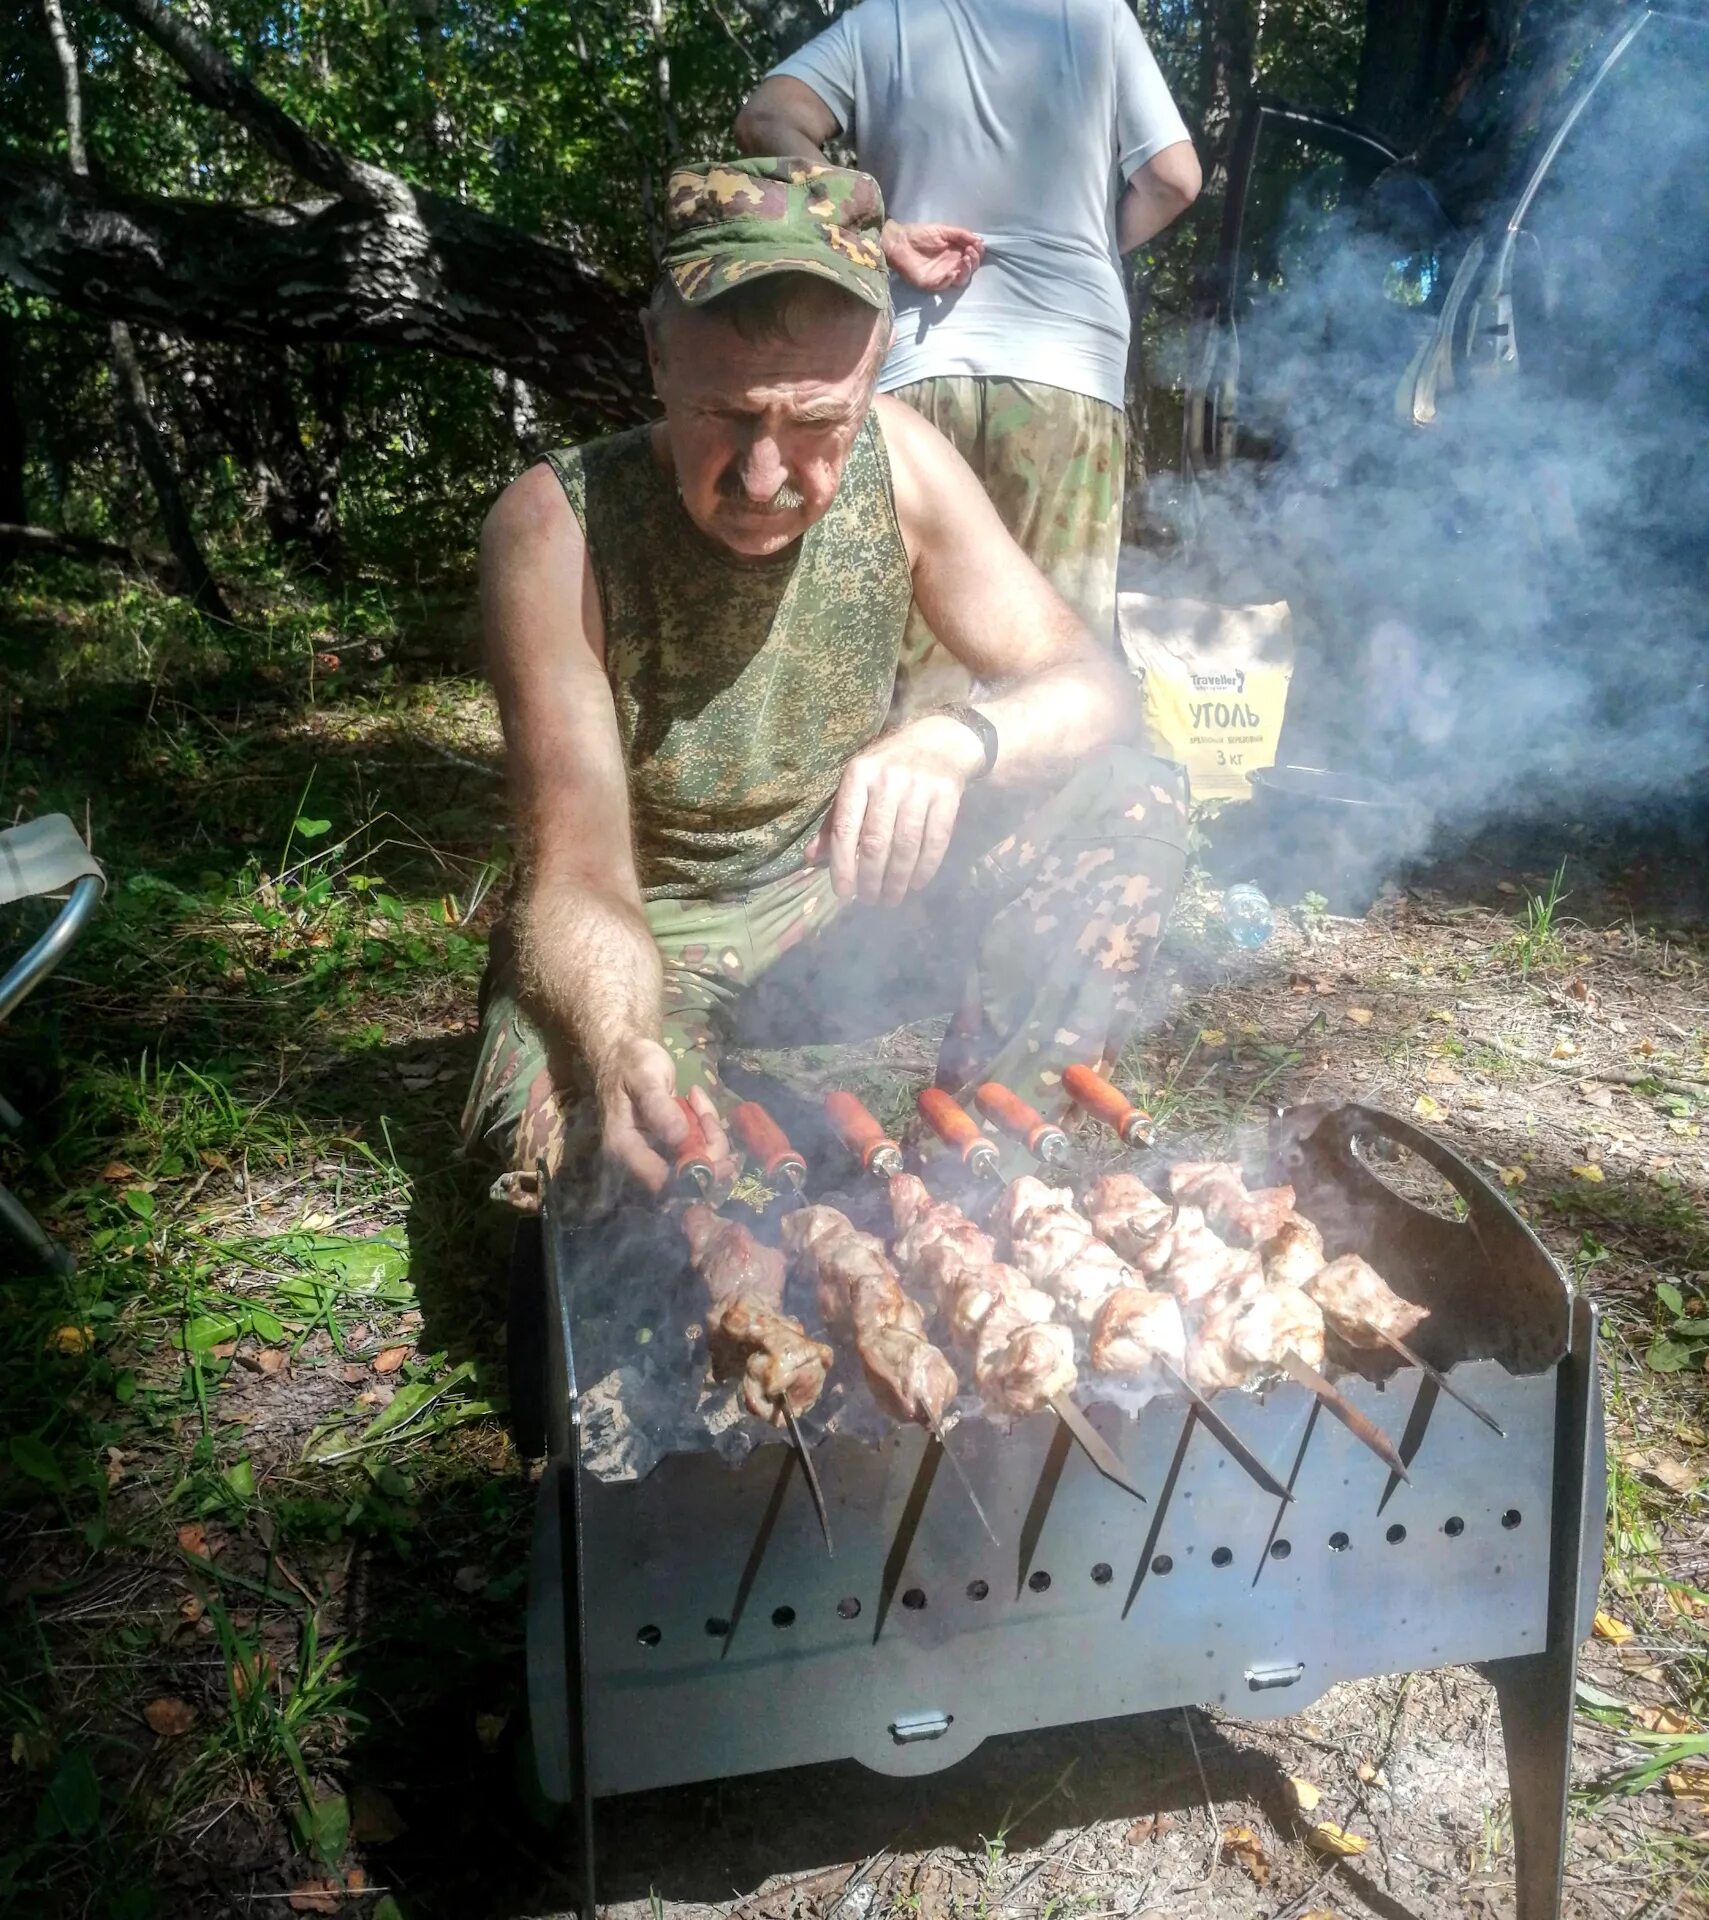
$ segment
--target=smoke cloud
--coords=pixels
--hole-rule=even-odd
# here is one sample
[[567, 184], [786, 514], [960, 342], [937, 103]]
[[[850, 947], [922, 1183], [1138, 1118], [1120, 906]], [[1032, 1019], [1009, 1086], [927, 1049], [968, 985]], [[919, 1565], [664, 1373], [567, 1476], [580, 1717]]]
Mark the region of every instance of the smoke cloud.
[[[1524, 214], [1512, 243], [1511, 309], [1479, 303], [1539, 153], [1536, 148], [1491, 202], [1487, 221], [1457, 233], [1403, 167], [1363, 193], [1296, 152], [1293, 175], [1254, 196], [1235, 324], [1241, 452], [1249, 456], [1200, 475], [1185, 504], [1185, 554], [1157, 590], [1291, 602], [1302, 647], [1280, 759], [1375, 775], [1413, 793], [1436, 823], [1458, 828], [1513, 806], [1565, 809], [1570, 818], [1703, 789], [1709, 770], [1709, 265], [1709, 28], [1652, 16], [1588, 102]], [[1558, 107], [1557, 120], [1597, 67], [1588, 60]]]

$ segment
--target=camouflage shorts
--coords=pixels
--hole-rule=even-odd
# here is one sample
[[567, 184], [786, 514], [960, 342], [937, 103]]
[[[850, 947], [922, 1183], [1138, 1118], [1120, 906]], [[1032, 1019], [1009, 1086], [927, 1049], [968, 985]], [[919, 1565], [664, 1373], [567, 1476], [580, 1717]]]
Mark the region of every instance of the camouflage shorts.
[[[1127, 424], [1123, 410], [1075, 391], [997, 377], [945, 376], [903, 386], [893, 394], [935, 425], [972, 467], [1002, 520], [1021, 548], [1099, 638], [1114, 646], [1116, 576], [1121, 539]], [[915, 608], [904, 639], [894, 715], [898, 718], [970, 697], [971, 677], [938, 643]]]
[[[808, 868], [735, 897], [650, 901], [645, 910], [664, 963], [663, 1042], [677, 1059], [679, 1092], [700, 1085], [716, 1095], [718, 1046], [731, 1037], [785, 1046], [887, 1031], [901, 1020], [964, 1003], [937, 1077], [960, 1090], [983, 1078], [998, 1078], [1048, 1114], [1062, 1112], [1061, 1068], [1074, 1061], [1114, 1060], [1138, 1015], [1140, 989], [1180, 882], [1186, 847], [1186, 777], [1177, 766], [1125, 748], [1095, 756], [1044, 799], [973, 789], [938, 880], [894, 910], [838, 901], [823, 868]], [[483, 984], [481, 1050], [463, 1121], [465, 1149], [510, 1171], [502, 1196], [526, 1204], [537, 1162], [598, 1180], [598, 1119], [585, 1066], [574, 1058], [553, 1059], [516, 993], [509, 934], [499, 930]]]

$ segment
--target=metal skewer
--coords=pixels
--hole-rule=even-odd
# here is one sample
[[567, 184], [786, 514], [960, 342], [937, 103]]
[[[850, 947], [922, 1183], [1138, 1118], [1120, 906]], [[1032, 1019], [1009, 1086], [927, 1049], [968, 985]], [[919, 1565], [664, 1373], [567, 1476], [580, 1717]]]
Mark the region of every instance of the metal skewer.
[[922, 1422], [943, 1452], [968, 1498], [984, 1530], [994, 1546], [1001, 1550], [1002, 1544], [995, 1532], [960, 1462], [948, 1446], [946, 1436], [940, 1423], [925, 1416], [925, 1410], [921, 1408]]
[[828, 1556], [835, 1557], [825, 1498], [796, 1416], [786, 1397], [779, 1398], [779, 1406], [821, 1528]]
[[1442, 1371], [1424, 1359], [1409, 1345], [1398, 1337], [1379, 1331], [1379, 1337], [1395, 1352], [1430, 1378], [1437, 1387], [1475, 1416], [1500, 1437], [1506, 1438], [1505, 1431], [1490, 1413], [1450, 1381]]
[[1269, 1493], [1285, 1502], [1294, 1498], [1287, 1487], [1267, 1468], [1216, 1410], [1207, 1397], [1191, 1384], [1168, 1360], [1158, 1356], [1159, 1366], [1191, 1403], [1195, 1413], [1212, 1434], [1250, 1475]]
[[1122, 1459], [1097, 1431], [1083, 1411], [1064, 1390], [1049, 1397], [1047, 1403], [1099, 1472], [1143, 1503], [1148, 1499], [1134, 1481]]
[[1281, 1366], [1296, 1382], [1310, 1390], [1331, 1413], [1405, 1483], [1411, 1485], [1404, 1461], [1382, 1430], [1357, 1409], [1320, 1373], [1291, 1349], [1281, 1357]]

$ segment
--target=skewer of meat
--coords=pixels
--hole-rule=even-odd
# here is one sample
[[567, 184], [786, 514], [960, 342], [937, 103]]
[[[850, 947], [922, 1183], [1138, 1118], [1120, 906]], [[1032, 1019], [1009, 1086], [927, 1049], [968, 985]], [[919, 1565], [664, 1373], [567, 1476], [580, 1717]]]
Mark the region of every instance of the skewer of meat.
[[[1161, 1268], [1156, 1277], [1170, 1277], [1171, 1289], [1205, 1301], [1225, 1282], [1238, 1280], [1240, 1289], [1252, 1290], [1252, 1270], [1218, 1273], [1226, 1257], [1271, 1240], [1292, 1215], [1295, 1193], [1287, 1186], [1248, 1192], [1239, 1168], [1228, 1162], [1181, 1163], [1171, 1171], [1171, 1191], [1180, 1204], [1171, 1228], [1162, 1230], [1141, 1254], [1142, 1270]], [[1309, 1341], [1315, 1324], [1297, 1288], [1291, 1288], [1277, 1301], [1257, 1311], [1256, 1296], [1223, 1295], [1216, 1318], [1208, 1323], [1202, 1308], [1189, 1329], [1189, 1358], [1196, 1358], [1201, 1377], [1211, 1373], [1225, 1375], [1228, 1384], [1243, 1384], [1263, 1371], [1277, 1367], [1308, 1389], [1398, 1476], [1407, 1480], [1404, 1464], [1382, 1430], [1358, 1411], [1296, 1347], [1279, 1344], [1289, 1330]], [[1206, 1212], [1244, 1245], [1231, 1250], [1214, 1234], [1204, 1237]], [[1261, 1259], [1257, 1261], [1257, 1286], [1264, 1285]], [[1088, 1110], [1098, 1114], [1098, 1104], [1088, 1101]], [[1200, 1218], [1187, 1218], [1190, 1207]]]
[[934, 1284], [941, 1312], [956, 1336], [974, 1348], [975, 1379], [988, 1403], [1005, 1412], [1023, 1415], [1048, 1405], [1099, 1471], [1143, 1502], [1145, 1497], [1116, 1453], [1070, 1396], [1077, 1379], [1071, 1329], [1053, 1318], [1057, 1302], [1014, 1267], [995, 1261], [993, 1241], [955, 1207], [935, 1200], [918, 1178], [904, 1174], [890, 1181], [891, 1212], [897, 1228], [896, 1255], [905, 1268]]
[[782, 1310], [785, 1261], [781, 1253], [758, 1242], [744, 1225], [722, 1219], [711, 1207], [697, 1201], [683, 1209], [682, 1224], [692, 1263], [709, 1296], [706, 1328], [714, 1378], [739, 1379], [741, 1400], [747, 1412], [788, 1430], [829, 1551], [833, 1551], [826, 1504], [798, 1419], [817, 1403], [835, 1356], [829, 1348], [810, 1338], [799, 1321]]
[[1028, 1174], [1011, 1181], [999, 1205], [999, 1214], [1008, 1242], [1012, 1263], [1036, 1285], [1055, 1296], [1070, 1316], [1089, 1326], [1105, 1298], [1132, 1277], [1123, 1257], [1096, 1235], [1091, 1222], [1075, 1208], [1069, 1195]]
[[814, 1276], [820, 1308], [827, 1325], [850, 1336], [873, 1396], [894, 1417], [924, 1425], [944, 1451], [994, 1545], [1000, 1544], [963, 1470], [945, 1442], [942, 1419], [958, 1388], [957, 1376], [945, 1356], [925, 1336], [923, 1311], [905, 1292], [881, 1240], [856, 1228], [841, 1211], [822, 1204], [799, 1209], [783, 1221], [783, 1240], [793, 1259]]

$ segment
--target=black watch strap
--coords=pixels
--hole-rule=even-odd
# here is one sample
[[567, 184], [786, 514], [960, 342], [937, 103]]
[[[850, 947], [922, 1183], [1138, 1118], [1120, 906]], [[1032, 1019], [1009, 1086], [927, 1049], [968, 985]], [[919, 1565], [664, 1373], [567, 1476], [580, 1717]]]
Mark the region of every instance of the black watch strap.
[[996, 729], [989, 719], [970, 704], [952, 704], [939, 709], [942, 714], [959, 722], [969, 728], [979, 739], [984, 752], [984, 765], [974, 779], [982, 779], [992, 772], [998, 758], [999, 738]]

